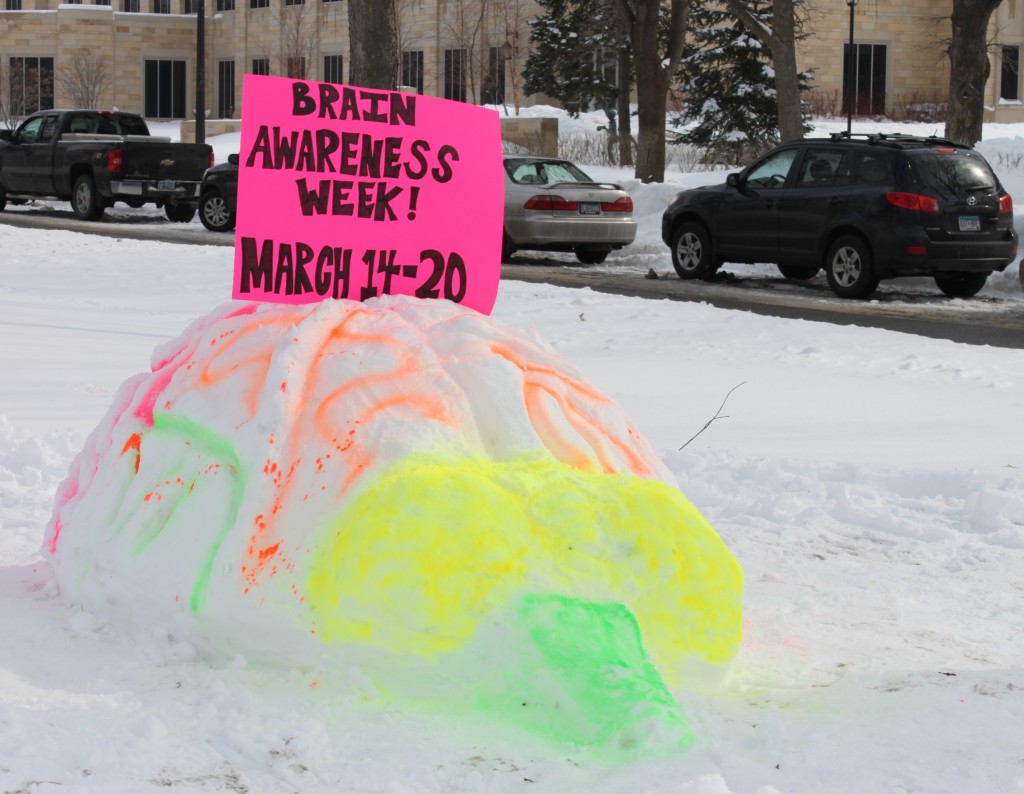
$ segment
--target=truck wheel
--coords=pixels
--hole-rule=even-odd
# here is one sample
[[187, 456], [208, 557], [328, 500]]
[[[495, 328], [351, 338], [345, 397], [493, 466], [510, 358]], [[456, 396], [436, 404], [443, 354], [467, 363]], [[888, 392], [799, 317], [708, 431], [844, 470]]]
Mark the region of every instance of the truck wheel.
[[0, 184], [0, 211], [3, 211], [5, 209], [7, 202], [7, 196], [6, 192]]
[[204, 194], [200, 200], [199, 209], [200, 220], [208, 230], [216, 232], [227, 232], [234, 228], [236, 220], [235, 214], [229, 211], [225, 199], [217, 191], [211, 191]]
[[165, 210], [166, 215], [171, 222], [184, 223], [190, 222], [195, 217], [196, 211], [194, 207], [189, 205], [166, 203]]
[[84, 174], [77, 178], [74, 185], [72, 197], [72, 206], [73, 214], [79, 219], [92, 221], [101, 218], [105, 208], [101, 198], [97, 193], [91, 176]]

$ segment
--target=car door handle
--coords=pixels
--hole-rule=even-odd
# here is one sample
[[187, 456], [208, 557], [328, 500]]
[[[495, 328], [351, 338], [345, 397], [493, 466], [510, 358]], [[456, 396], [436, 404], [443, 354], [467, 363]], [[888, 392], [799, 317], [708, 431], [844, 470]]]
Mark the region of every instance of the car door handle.
[[768, 208], [772, 208], [774, 207], [776, 203], [774, 199], [766, 199], [765, 202], [765, 207]]
[[827, 203], [831, 206], [836, 206], [840, 204], [842, 200], [839, 197], [833, 196], [827, 199]]

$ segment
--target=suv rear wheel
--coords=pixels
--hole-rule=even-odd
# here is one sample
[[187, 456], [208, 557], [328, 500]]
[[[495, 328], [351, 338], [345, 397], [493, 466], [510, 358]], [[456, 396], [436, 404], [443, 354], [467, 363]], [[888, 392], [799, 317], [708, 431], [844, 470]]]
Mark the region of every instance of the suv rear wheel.
[[879, 280], [874, 271], [872, 255], [868, 246], [861, 238], [853, 235], [849, 235], [838, 238], [828, 252], [825, 269], [828, 282], [832, 290], [837, 296], [845, 298], [863, 298], [869, 296], [877, 287]]
[[945, 295], [955, 298], [963, 298], [975, 296], [984, 286], [990, 273], [953, 272], [934, 276], [934, 280], [939, 288]]
[[713, 262], [710, 242], [707, 232], [701, 224], [693, 221], [681, 224], [673, 238], [671, 248], [673, 266], [681, 279], [709, 278], [717, 269], [717, 265]]

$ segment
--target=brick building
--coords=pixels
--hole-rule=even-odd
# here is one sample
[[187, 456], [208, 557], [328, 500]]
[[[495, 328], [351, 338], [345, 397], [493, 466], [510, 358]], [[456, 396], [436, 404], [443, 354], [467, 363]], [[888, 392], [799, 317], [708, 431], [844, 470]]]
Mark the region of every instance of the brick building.
[[[90, 0], [60, 4], [53, 0], [0, 0], [0, 93], [26, 110], [71, 104], [60, 77], [80, 53], [99, 56], [107, 65], [109, 84], [100, 105], [138, 111], [153, 119], [190, 118], [194, 114], [197, 0]], [[927, 117], [931, 107], [944, 101], [948, 83], [948, 65], [941, 42], [949, 36], [949, 0], [859, 0], [854, 12], [854, 59], [849, 53], [849, 6], [841, 0], [809, 0], [810, 16], [799, 56], [801, 69], [813, 69], [811, 99], [816, 109], [844, 114], [845, 76], [854, 68], [858, 114], [885, 114], [896, 118]], [[474, 102], [489, 100], [528, 104], [545, 98], [522, 96], [520, 73], [525, 62], [529, 36], [528, 17], [537, 11], [533, 0], [399, 0], [401, 83], [421, 93]], [[343, 0], [205, 0], [206, 106], [212, 119], [239, 117], [243, 73], [275, 74], [336, 82], [346, 81], [348, 42], [347, 9]], [[992, 21], [992, 74], [987, 87], [988, 120], [1024, 121], [1019, 63], [1024, 31], [1022, 0], [1004, 0]]]

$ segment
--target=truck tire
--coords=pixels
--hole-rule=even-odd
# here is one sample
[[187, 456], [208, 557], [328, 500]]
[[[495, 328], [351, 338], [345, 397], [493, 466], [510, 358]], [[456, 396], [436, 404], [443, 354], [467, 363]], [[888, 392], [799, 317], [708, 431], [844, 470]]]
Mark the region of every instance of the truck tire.
[[5, 209], [7, 202], [7, 195], [5, 189], [0, 184], [0, 211], [3, 211]]
[[195, 216], [196, 212], [195, 207], [188, 205], [167, 203], [165, 206], [165, 213], [170, 221], [178, 223], [186, 223], [191, 221]]
[[73, 189], [71, 204], [74, 215], [79, 219], [92, 221], [101, 218], [105, 208], [102, 199], [97, 192], [92, 177], [86, 173], [76, 179]]

